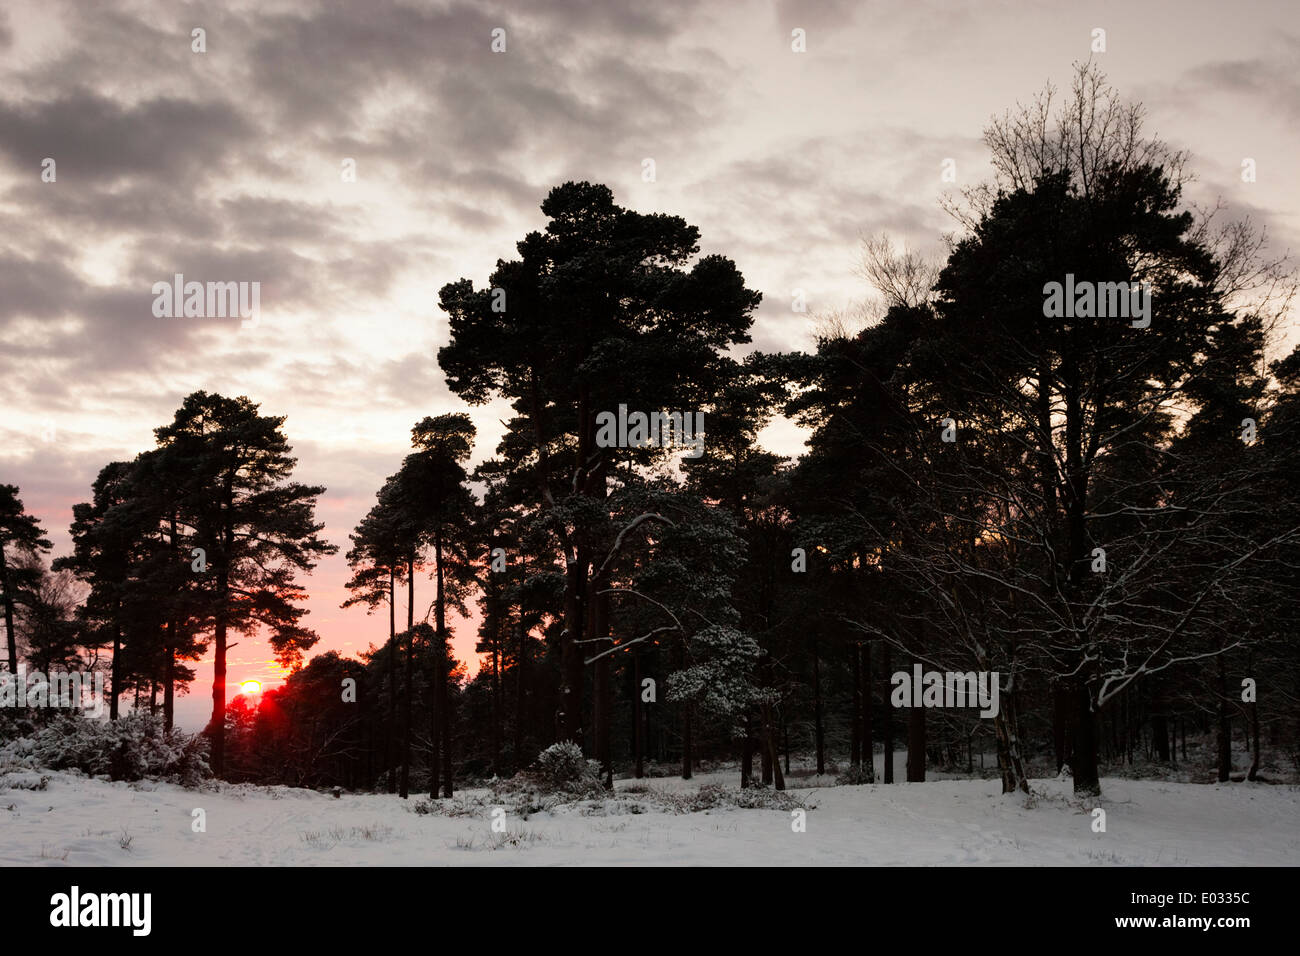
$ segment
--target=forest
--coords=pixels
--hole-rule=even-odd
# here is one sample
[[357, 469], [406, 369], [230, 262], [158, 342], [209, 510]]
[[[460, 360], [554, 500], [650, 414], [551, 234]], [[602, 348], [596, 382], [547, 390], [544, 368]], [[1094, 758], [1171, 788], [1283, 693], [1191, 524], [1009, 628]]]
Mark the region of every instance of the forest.
[[[72, 516], [73, 553], [53, 558], [43, 519], [24, 508], [21, 488], [0, 483], [0, 571], [8, 669], [105, 671], [110, 721], [145, 712], [170, 731], [177, 695], [194, 689], [197, 660], [215, 661], [207, 763], [220, 779], [448, 798], [460, 789], [525, 771], [549, 745], [570, 740], [598, 765], [602, 781], [734, 767], [740, 786], [785, 789], [795, 773], [839, 773], [846, 783], [924, 781], [928, 772], [996, 774], [1004, 792], [1028, 791], [1030, 778], [1070, 773], [1075, 794], [1100, 794], [1103, 776], [1185, 766], [1201, 781], [1292, 779], [1300, 768], [1300, 492], [1300, 351], [1285, 336], [1296, 272], [1247, 218], [1187, 201], [1193, 159], [1145, 131], [1142, 112], [1085, 65], [1064, 95], [1050, 91], [990, 122], [991, 179], [950, 197], [954, 229], [939, 260], [869, 234], [860, 247], [862, 276], [880, 302], [872, 313], [820, 314], [814, 348], [784, 353], [753, 348], [751, 333], [762, 298], [725, 254], [701, 254], [701, 230], [678, 216], [625, 209], [606, 185], [565, 181], [544, 197], [545, 229], [526, 233], [488, 275], [445, 282], [436, 303], [451, 327], [447, 344], [430, 357], [465, 408], [412, 421], [409, 446], [348, 538], [348, 602], [372, 612], [358, 657], [319, 652], [302, 606], [319, 559], [337, 552], [316, 513], [327, 488], [295, 481], [292, 423], [246, 396], [190, 393], [134, 459], [106, 462]], [[929, 671], [992, 679], [994, 707], [896, 705], [898, 682]], [[290, 676], [254, 701], [226, 686], [229, 649], [262, 634]], [[1060, 289], [1084, 283], [1145, 290], [1147, 312], [1060, 308]], [[763, 449], [759, 433], [781, 418], [806, 430], [804, 454], [786, 458]], [[474, 415], [490, 403], [508, 409], [504, 437], [480, 459]], [[477, 670], [450, 650], [455, 628], [476, 628]], [[5, 709], [0, 734], [30, 730], [50, 715]], [[628, 430], [629, 411], [664, 427]]]

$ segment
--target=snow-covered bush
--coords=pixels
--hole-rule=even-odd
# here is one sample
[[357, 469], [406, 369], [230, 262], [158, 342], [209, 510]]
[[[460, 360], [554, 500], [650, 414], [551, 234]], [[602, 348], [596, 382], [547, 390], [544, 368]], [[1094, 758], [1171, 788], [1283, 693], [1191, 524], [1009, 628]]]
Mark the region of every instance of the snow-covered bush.
[[689, 813], [736, 809], [765, 809], [786, 812], [795, 809], [815, 809], [815, 804], [786, 791], [775, 791], [771, 787], [759, 785], [741, 789], [719, 784], [705, 784], [696, 791], [686, 790], [664, 790], [649, 788], [635, 793], [622, 788], [615, 795], [580, 801], [573, 804], [583, 816], [610, 816], [659, 812], [679, 815]]
[[206, 738], [175, 729], [165, 731], [162, 718], [143, 714], [131, 714], [114, 721], [90, 719], [63, 714], [35, 732], [34, 738], [26, 738], [0, 750], [0, 761], [4, 760], [11, 748], [15, 761], [49, 769], [78, 770], [90, 775], [108, 774], [112, 780], [134, 781], [146, 778], [158, 778], [194, 787], [210, 776]]
[[450, 817], [465, 817], [484, 818], [489, 816], [497, 801], [487, 799], [481, 795], [461, 793], [450, 799], [435, 799], [421, 798], [408, 805], [406, 808], [418, 815], [430, 815]]
[[580, 747], [570, 741], [563, 741], [550, 746], [538, 756], [533, 775], [539, 786], [545, 792], [563, 792], [584, 791], [594, 786], [601, 787], [601, 776], [599, 763], [585, 759]]
[[807, 803], [787, 791], [778, 791], [762, 785], [745, 788], [730, 788], [721, 784], [704, 784], [696, 793], [686, 792], [677, 793], [665, 792], [655, 795], [659, 800], [677, 813], [719, 809], [771, 809], [787, 811], [794, 809], [812, 809]]
[[866, 763], [857, 765], [851, 765], [837, 777], [836, 783], [841, 786], [850, 785], [859, 785], [872, 784], [876, 782], [871, 768]]
[[46, 789], [50, 778], [46, 775], [36, 773], [29, 770], [9, 770], [0, 772], [0, 793], [9, 790], [22, 790], [41, 791]]
[[590, 797], [606, 793], [599, 762], [585, 759], [580, 747], [568, 740], [550, 746], [540, 754], [532, 767], [504, 780], [494, 780], [491, 785], [492, 793], [499, 798], [520, 797], [531, 806], [537, 806], [536, 795], [559, 795], [572, 798]]

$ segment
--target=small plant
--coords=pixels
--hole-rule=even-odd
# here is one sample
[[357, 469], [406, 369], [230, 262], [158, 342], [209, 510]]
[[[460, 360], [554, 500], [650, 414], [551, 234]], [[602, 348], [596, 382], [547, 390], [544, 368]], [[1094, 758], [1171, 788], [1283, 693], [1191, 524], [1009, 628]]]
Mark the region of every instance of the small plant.
[[514, 847], [523, 847], [533, 843], [541, 842], [545, 839], [541, 833], [529, 830], [512, 830], [505, 833], [494, 833], [492, 849], [499, 849], [507, 846]]
[[134, 838], [124, 827], [118, 841], [120, 848], [125, 851], [129, 851]]
[[842, 786], [851, 785], [863, 785], [875, 783], [874, 775], [872, 770], [867, 764], [852, 765], [837, 777], [837, 784]]
[[471, 795], [458, 795], [451, 799], [432, 800], [425, 798], [416, 801], [407, 808], [418, 815], [431, 815], [451, 817], [480, 817], [485, 813], [484, 808], [489, 805], [483, 796]]
[[594, 761], [586, 760], [580, 747], [571, 741], [563, 741], [550, 746], [538, 756], [532, 775], [541, 792], [587, 792], [594, 789], [603, 789], [599, 765]]

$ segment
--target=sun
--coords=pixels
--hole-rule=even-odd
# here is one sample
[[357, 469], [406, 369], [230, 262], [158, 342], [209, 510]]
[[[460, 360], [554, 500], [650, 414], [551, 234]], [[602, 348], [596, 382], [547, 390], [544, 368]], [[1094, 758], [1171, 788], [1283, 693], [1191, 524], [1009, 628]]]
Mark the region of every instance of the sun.
[[241, 683], [240, 688], [242, 693], [248, 695], [255, 695], [261, 692], [262, 686], [260, 682], [256, 680], [246, 680]]

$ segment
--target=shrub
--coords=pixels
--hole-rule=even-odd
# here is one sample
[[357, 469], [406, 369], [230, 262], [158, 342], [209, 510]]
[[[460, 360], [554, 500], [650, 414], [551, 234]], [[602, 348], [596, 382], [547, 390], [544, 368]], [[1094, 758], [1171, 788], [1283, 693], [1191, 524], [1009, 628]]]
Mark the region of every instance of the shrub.
[[670, 804], [675, 812], [695, 812], [717, 809], [771, 809], [787, 811], [794, 809], [812, 809], [804, 801], [787, 791], [777, 791], [762, 785], [739, 789], [733, 789], [717, 783], [703, 785], [696, 793], [665, 793], [660, 795], [661, 799]]
[[599, 786], [601, 778], [599, 766], [596, 762], [586, 760], [580, 747], [570, 741], [563, 741], [550, 746], [538, 756], [533, 773], [539, 788], [546, 792], [571, 792], [589, 789], [592, 784]]
[[99, 720], [63, 714], [35, 732], [34, 736], [13, 741], [0, 750], [0, 762], [62, 770], [78, 770], [89, 775], [107, 774], [113, 780], [137, 781], [145, 778], [162, 779], [194, 787], [211, 775], [207, 760], [207, 741], [201, 735], [191, 735], [177, 729], [165, 730], [161, 717], [130, 713], [116, 721]]
[[860, 765], [852, 765], [838, 776], [836, 781], [838, 785], [859, 785], [875, 783], [870, 767], [864, 763]]

